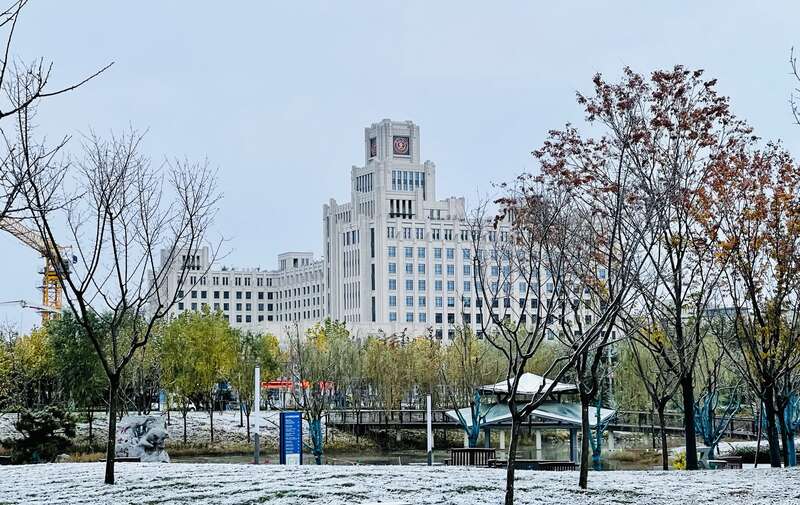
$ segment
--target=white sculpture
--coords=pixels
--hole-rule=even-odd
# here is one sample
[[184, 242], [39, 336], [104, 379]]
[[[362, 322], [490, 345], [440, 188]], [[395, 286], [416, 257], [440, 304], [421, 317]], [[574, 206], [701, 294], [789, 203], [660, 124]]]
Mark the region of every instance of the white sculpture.
[[141, 462], [171, 462], [165, 448], [165, 443], [168, 436], [166, 429], [164, 416], [126, 416], [117, 424], [116, 453], [116, 458], [139, 458]]

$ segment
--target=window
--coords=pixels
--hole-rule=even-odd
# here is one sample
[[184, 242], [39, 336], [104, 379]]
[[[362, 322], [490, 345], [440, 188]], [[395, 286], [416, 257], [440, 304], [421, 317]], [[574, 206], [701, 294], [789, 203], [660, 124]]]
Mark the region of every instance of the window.
[[466, 264], [464, 265], [463, 266], [463, 274], [467, 276], [471, 275], [471, 265], [467, 264]]
[[436, 264], [434, 265], [435, 269], [435, 275], [441, 276], [442, 274], [442, 264]]
[[242, 309], [242, 304], [237, 302], [235, 306], [237, 311], [241, 311]]
[[454, 259], [455, 251], [453, 248], [447, 248], [446, 252], [447, 256], [447, 259], [451, 259], [450, 260]]
[[179, 302], [178, 305], [178, 310], [184, 310], [184, 304], [183, 302]]
[[397, 313], [395, 312], [389, 312], [389, 320], [393, 322], [397, 320]]
[[413, 247], [405, 247], [404, 250], [404, 255], [406, 258], [413, 257]]
[[405, 273], [408, 274], [413, 274], [413, 264], [411, 263], [406, 263], [405, 266]]
[[248, 303], [246, 304], [245, 305], [245, 310], [247, 311], [251, 311], [252, 309], [252, 304]]
[[426, 256], [426, 249], [423, 247], [418, 247], [417, 250], [417, 254], [418, 258], [425, 258]]
[[421, 291], [425, 291], [426, 289], [426, 280], [424, 279], [419, 279], [418, 282], [418, 290]]
[[241, 323], [242, 321], [242, 315], [236, 315], [236, 321], [237, 323]]
[[447, 275], [449, 276], [453, 276], [454, 274], [455, 269], [455, 265], [451, 264], [448, 264], [447, 267]]
[[438, 297], [435, 297], [435, 307], [439, 308], [443, 307], [443, 299], [444, 298], [436, 296]]
[[443, 322], [442, 313], [436, 313], [435, 316], [435, 321], [437, 324], [441, 324]]
[[264, 311], [264, 305], [263, 303], [259, 303], [258, 306], [258, 310], [260, 311]]
[[442, 257], [442, 249], [440, 248], [434, 248], [434, 258], [437, 259], [441, 259]]
[[397, 283], [396, 279], [389, 279], [389, 290], [396, 290], [397, 288], [396, 283]]
[[[471, 258], [471, 256], [470, 249], [465, 248], [463, 249], [462, 250], [462, 255], [463, 259], [468, 260], [472, 259]], [[463, 236], [463, 231], [462, 234]]]
[[403, 238], [406, 239], [411, 239], [412, 237], [411, 228], [409, 227], [404, 227], [403, 230]]
[[213, 305], [213, 309], [215, 312], [220, 310], [220, 304], [218, 303], [214, 303]]
[[223, 303], [223, 309], [224, 311], [228, 311], [230, 307], [229, 304], [230, 303]]
[[413, 312], [407, 312], [406, 315], [406, 322], [413, 322], [414, 318], [413, 316]]
[[396, 267], [396, 263], [392, 262], [391, 261], [388, 265], [388, 272], [391, 273], [396, 273], [397, 268]]
[[471, 290], [471, 282], [469, 281], [464, 281], [463, 284], [463, 290], [465, 293], [469, 293]]
[[197, 291], [193, 290], [192, 292], [191, 290], [191, 298], [197, 298]]
[[499, 270], [498, 266], [495, 265], [491, 267], [491, 276], [497, 277], [499, 274]]
[[419, 296], [418, 299], [418, 306], [423, 307], [427, 306], [426, 305], [426, 297], [424, 296]]
[[264, 292], [258, 292], [258, 298], [259, 300], [263, 300], [264, 298]]
[[393, 239], [394, 237], [395, 239], [395, 227], [393, 226], [388, 226], [387, 229], [387, 238]]
[[237, 291], [236, 294], [236, 299], [242, 299], [242, 293], [241, 291]]
[[413, 291], [414, 287], [414, 284], [413, 279], [406, 279], [405, 283], [405, 287], [406, 291]]
[[450, 292], [456, 291], [455, 290], [455, 281], [447, 281], [447, 291]]
[[591, 314], [587, 314], [584, 316], [584, 320], [585, 324], [591, 324], [592, 320], [592, 318]]
[[471, 298], [469, 297], [464, 296], [463, 298], [462, 296], [462, 303], [463, 307], [467, 308], [471, 307]]
[[423, 274], [425, 273], [425, 264], [423, 263], [419, 263], [418, 266], [418, 273]]
[[250, 323], [251, 321], [251, 314], [250, 316], [249, 314], [245, 316], [245, 321], [246, 323]]
[[252, 293], [250, 292], [245, 292], [245, 299], [249, 299], [248, 300], [252, 299]]
[[433, 229], [432, 230], [432, 239], [435, 240], [440, 240], [440, 229], [436, 228], [435, 228]]
[[421, 311], [418, 315], [418, 321], [422, 323], [426, 322], [426, 313], [422, 312]]
[[[455, 314], [451, 313], [450, 312], [447, 316], [448, 323], [450, 324], [454, 324], [455, 322]], [[453, 336], [449, 337], [452, 338], [452, 337]]]
[[441, 280], [435, 280], [434, 287], [435, 285], [434, 289], [437, 291], [442, 291], [443, 284]]
[[423, 240], [424, 238], [424, 228], [416, 228], [416, 238], [419, 240]]
[[388, 246], [388, 256], [394, 258], [392, 257], [396, 257], [396, 246]]
[[389, 298], [389, 306], [392, 307], [396, 307], [397, 303], [397, 297], [394, 295], [390, 295]]
[[444, 236], [445, 240], [452, 240], [453, 234], [453, 230], [451, 229], [445, 229], [444, 232]]
[[406, 296], [405, 301], [405, 305], [408, 306], [413, 306], [413, 296]]
[[226, 291], [224, 292], [223, 293], [223, 299], [229, 299], [230, 292]]
[[220, 292], [218, 291], [214, 291], [213, 294], [213, 298], [215, 299], [219, 299], [220, 295]]
[[454, 297], [448, 297], [447, 302], [447, 306], [451, 308], [454, 307], [455, 307], [455, 301]]

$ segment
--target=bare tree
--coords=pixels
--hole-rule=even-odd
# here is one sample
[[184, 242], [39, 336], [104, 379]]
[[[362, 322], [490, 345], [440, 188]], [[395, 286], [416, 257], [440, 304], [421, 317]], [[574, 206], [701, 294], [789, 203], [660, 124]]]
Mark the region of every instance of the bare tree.
[[[4, 41], [0, 51], [0, 123], [0, 137], [5, 148], [4, 153], [0, 155], [0, 228], [6, 219], [24, 219], [27, 202], [22, 192], [27, 173], [18, 171], [20, 157], [27, 156], [40, 158], [38, 163], [31, 163], [30, 168], [38, 178], [49, 178], [49, 188], [58, 188], [64, 174], [64, 170], [53, 170], [53, 164], [47, 162], [58, 154], [66, 139], [47, 150], [25, 153], [19, 142], [19, 136], [15, 130], [20, 125], [15, 121], [11, 121], [12, 126], [5, 126], [4, 118], [13, 118], [23, 111], [30, 117], [34, 116], [35, 108], [47, 99], [77, 89], [109, 68], [113, 62], [84, 79], [76, 83], [64, 86], [55, 86], [51, 84], [54, 65], [40, 58], [28, 63], [16, 61], [12, 53], [15, 31], [29, 0], [17, 0], [0, 13], [0, 28], [5, 34], [1, 37]], [[43, 191], [43, 202], [51, 202], [52, 196], [46, 199]], [[6, 223], [10, 228], [11, 222]]]
[[[167, 296], [166, 282], [175, 282], [179, 288], [186, 284], [190, 273], [202, 276], [195, 259], [215, 214], [219, 196], [216, 190], [215, 174], [206, 163], [170, 162], [156, 168], [141, 153], [142, 135], [134, 131], [106, 140], [91, 134], [83, 143], [83, 156], [70, 171], [74, 174], [75, 186], [71, 191], [80, 198], [66, 198], [68, 205], [56, 212], [43, 203], [50, 191], [47, 178], [38, 177], [35, 157], [23, 157], [19, 169], [27, 176], [23, 192], [31, 212], [31, 219], [46, 246], [46, 258], [56, 265], [66, 265], [70, 260], [56, 244], [71, 243], [76, 253], [76, 266], [58, 271], [65, 302], [93, 344], [108, 379], [109, 418], [105, 483], [114, 484], [115, 438], [119, 388], [125, 368], [147, 344], [157, 325], [177, 302], [179, 289]], [[24, 152], [36, 152], [39, 147], [31, 142], [29, 121], [23, 110], [19, 113]], [[95, 317], [102, 320], [103, 333], [92, 322]]]
[[[608, 272], [621, 273], [627, 278], [636, 262], [628, 249], [619, 249], [621, 234], [603, 239], [616, 245], [606, 251], [610, 255], [602, 259], [586, 242], [588, 236], [575, 214], [580, 209], [576, 206], [572, 189], [556, 181], [546, 185], [540, 176], [522, 175], [512, 185], [503, 185], [504, 196], [497, 200], [501, 210], [493, 220], [486, 219], [486, 204], [477, 207], [469, 221], [473, 250], [474, 282], [482, 312], [476, 315], [483, 335], [505, 358], [507, 392], [498, 395], [498, 401], [507, 404], [513, 422], [508, 461], [505, 504], [513, 504], [515, 460], [521, 422], [549, 397], [560, 379], [593, 349], [601, 352], [605, 344], [597, 345], [602, 337], [608, 343], [616, 315], [630, 290], [626, 283], [609, 282]], [[538, 391], [524, 398], [518, 394], [520, 380], [529, 361], [544, 349], [542, 344], [549, 339], [564, 338], [565, 307], [574, 303], [575, 292], [582, 301], [590, 285], [603, 300], [597, 299], [596, 312], [597, 322], [581, 333], [573, 332], [568, 353], [555, 357], [544, 374], [551, 381], [544, 381]], [[601, 271], [606, 259], [613, 264], [613, 270]], [[604, 285], [591, 283], [599, 276], [605, 276]]]

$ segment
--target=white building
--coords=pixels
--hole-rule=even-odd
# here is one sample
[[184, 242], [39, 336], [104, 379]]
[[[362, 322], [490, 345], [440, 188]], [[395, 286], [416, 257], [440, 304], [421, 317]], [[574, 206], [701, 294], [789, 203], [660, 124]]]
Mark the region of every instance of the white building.
[[463, 197], [437, 200], [435, 163], [421, 160], [421, 143], [419, 127], [410, 121], [401, 122], [385, 119], [366, 128], [364, 134], [364, 165], [351, 167], [351, 201], [341, 204], [332, 199], [323, 208], [323, 235], [326, 295], [326, 314], [369, 332], [381, 330], [388, 334], [406, 331], [411, 336], [426, 334], [430, 331], [440, 337], [452, 336], [454, 324], [474, 322], [472, 315], [473, 300], [471, 245], [465, 218], [465, 202]]
[[[314, 261], [311, 253], [285, 253], [279, 256], [279, 270], [244, 269], [212, 269], [204, 276], [190, 275], [188, 285], [198, 284], [185, 293], [173, 312], [201, 309], [204, 304], [227, 315], [234, 326], [282, 334], [287, 324], [296, 322], [305, 327], [328, 316], [345, 322], [355, 333], [392, 335], [404, 332], [410, 337], [430, 334], [443, 339], [453, 338], [455, 325], [467, 324], [477, 329], [488, 308], [481, 308], [473, 283], [472, 246], [465, 217], [465, 201], [462, 196], [437, 200], [435, 163], [421, 160], [420, 128], [412, 122], [385, 119], [366, 128], [364, 132], [364, 166], [352, 166], [350, 181], [351, 201], [339, 204], [334, 198], [322, 207], [323, 260]], [[195, 258], [198, 273], [208, 268], [208, 251]], [[174, 292], [177, 276], [176, 271], [169, 285]]]
[[[187, 310], [200, 311], [205, 306], [214, 311], [221, 311], [234, 327], [281, 335], [284, 327], [294, 322], [318, 321], [324, 317], [325, 297], [323, 279], [323, 264], [321, 260], [315, 260], [311, 252], [288, 252], [278, 255], [278, 270], [263, 270], [259, 268], [240, 269], [210, 265], [209, 248], [201, 248], [193, 259], [179, 254], [181, 264], [189, 270], [185, 283], [185, 288], [178, 291], [179, 302], [172, 308], [171, 317]], [[180, 273], [177, 263], [170, 273], [163, 288], [170, 297], [177, 289]], [[167, 253], [162, 251], [162, 265], [168, 260]]]

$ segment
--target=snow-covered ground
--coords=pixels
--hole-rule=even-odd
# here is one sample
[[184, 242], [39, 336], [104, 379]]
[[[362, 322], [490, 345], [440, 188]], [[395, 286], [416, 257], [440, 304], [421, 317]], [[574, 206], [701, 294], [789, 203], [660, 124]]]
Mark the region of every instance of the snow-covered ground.
[[[8, 467], [0, 467], [0, 504], [85, 504], [89, 503], [140, 504], [146, 503], [177, 504], [181, 503], [232, 504], [268, 503], [272, 505], [305, 504], [452, 504], [456, 505], [493, 504], [502, 502], [505, 473], [503, 469], [484, 469], [460, 467], [367, 466], [314, 466], [292, 467], [268, 465], [196, 464], [117, 464], [117, 485], [102, 485], [103, 465], [98, 463], [75, 463]], [[580, 491], [577, 487], [577, 472], [543, 472], [517, 471], [517, 503], [556, 504], [691, 504], [737, 505], [764, 504], [800, 504], [800, 469], [777, 469], [767, 471], [737, 470], [685, 472], [590, 472], [589, 491]]]
[[[239, 426], [239, 411], [226, 411], [222, 413], [214, 412], [214, 425], [215, 443], [232, 442], [230, 443], [246, 442], [247, 438], [246, 426]], [[208, 443], [210, 439], [210, 418], [207, 412], [189, 412], [187, 416], [187, 442], [194, 444]], [[261, 413], [262, 417], [261, 438], [264, 444], [277, 446], [279, 415], [279, 411], [267, 411]], [[170, 413], [169, 438], [167, 445], [180, 443], [183, 439], [183, 420], [179, 412]], [[12, 413], [0, 414], [0, 440], [19, 436], [12, 424], [16, 419], [16, 414]], [[107, 414], [97, 413], [92, 424], [95, 441], [104, 441], [107, 431]], [[76, 442], [84, 442], [88, 436], [88, 422], [79, 422], [76, 426], [77, 435]], [[304, 427], [304, 436], [308, 435], [308, 428], [307, 423]], [[251, 431], [255, 419], [251, 416]], [[160, 415], [158, 412], [151, 415]]]

